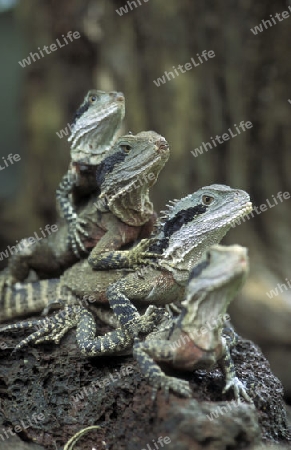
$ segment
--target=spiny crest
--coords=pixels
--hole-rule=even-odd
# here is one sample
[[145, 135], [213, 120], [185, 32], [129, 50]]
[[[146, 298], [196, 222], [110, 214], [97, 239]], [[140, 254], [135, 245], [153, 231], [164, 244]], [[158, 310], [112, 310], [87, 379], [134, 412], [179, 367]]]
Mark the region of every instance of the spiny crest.
[[215, 184], [212, 185], [203, 187], [181, 199], [175, 199], [168, 202], [166, 210], [161, 211], [159, 219], [159, 223], [162, 227], [166, 221], [173, 218], [182, 210], [186, 210], [197, 205], [202, 203], [202, 194], [210, 194], [214, 195], [216, 193], [222, 192], [226, 194], [229, 193], [233, 193], [235, 190], [228, 186], [225, 185]]
[[167, 205], [167, 209], [160, 212], [160, 215], [157, 222], [156, 227], [156, 232], [162, 229], [167, 221], [174, 218], [181, 210], [185, 210], [198, 204], [197, 202], [200, 198], [200, 193], [198, 190], [197, 192], [190, 194], [182, 199], [178, 199], [170, 200]]
[[221, 225], [225, 224], [229, 225], [230, 218], [234, 219], [245, 214], [246, 211], [250, 211], [251, 205], [249, 195], [244, 191], [238, 189], [234, 189], [224, 185], [214, 184], [212, 185], [203, 187], [191, 194], [179, 200], [172, 201], [167, 205], [168, 209], [162, 212], [157, 224], [156, 233], [165, 232], [166, 237], [170, 227], [172, 235], [175, 230], [180, 230], [182, 225], [191, 221], [197, 216], [204, 215], [205, 212], [210, 211], [207, 215], [208, 219]]

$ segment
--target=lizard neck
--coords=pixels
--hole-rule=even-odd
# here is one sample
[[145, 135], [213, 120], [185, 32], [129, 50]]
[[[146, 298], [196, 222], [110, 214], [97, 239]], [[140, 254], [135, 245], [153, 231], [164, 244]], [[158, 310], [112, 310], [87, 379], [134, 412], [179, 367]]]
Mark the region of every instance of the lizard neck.
[[158, 258], [160, 267], [164, 268], [172, 273], [175, 281], [184, 286], [188, 282], [189, 275], [194, 266], [200, 261], [204, 253], [210, 246], [219, 242], [227, 232], [228, 228], [224, 227], [213, 231], [201, 230], [196, 235], [194, 232], [189, 234], [182, 229], [180, 233], [176, 233], [175, 237], [165, 238], [164, 237], [163, 233], [159, 233], [157, 241], [155, 243], [155, 247], [159, 248], [160, 257]]
[[127, 224], [133, 226], [141, 226], [145, 224], [150, 218], [154, 212], [153, 205], [149, 197], [149, 190], [147, 186], [142, 185], [125, 194], [126, 195], [121, 195], [109, 201], [108, 205], [111, 212], [116, 216], [122, 221]]

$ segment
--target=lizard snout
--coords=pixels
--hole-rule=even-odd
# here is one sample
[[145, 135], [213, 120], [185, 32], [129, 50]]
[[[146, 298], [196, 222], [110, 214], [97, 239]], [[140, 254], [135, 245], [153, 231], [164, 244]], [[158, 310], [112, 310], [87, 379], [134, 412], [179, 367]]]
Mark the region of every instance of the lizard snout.
[[164, 139], [166, 138], [161, 137], [157, 142], [156, 140], [156, 144], [158, 148], [158, 150], [168, 150], [169, 146], [168, 142]]
[[114, 92], [116, 102], [117, 101], [124, 102], [125, 100], [124, 94], [121, 92]]

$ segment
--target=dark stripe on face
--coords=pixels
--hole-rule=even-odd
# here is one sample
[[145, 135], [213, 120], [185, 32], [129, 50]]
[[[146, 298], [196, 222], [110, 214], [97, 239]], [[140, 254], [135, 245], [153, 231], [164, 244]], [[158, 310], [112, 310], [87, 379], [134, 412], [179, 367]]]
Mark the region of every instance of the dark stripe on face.
[[196, 206], [188, 208], [187, 210], [182, 210], [177, 213], [174, 217], [166, 222], [164, 226], [164, 233], [165, 237], [169, 237], [175, 232], [179, 230], [183, 225], [188, 223], [193, 220], [194, 217], [201, 214], [205, 213], [205, 212], [207, 208], [205, 205], [200, 204]]
[[83, 104], [79, 107], [75, 113], [74, 117], [73, 118], [71, 126], [73, 126], [80, 117], [89, 109], [90, 104], [91, 103], [87, 101], [87, 102]]
[[119, 152], [113, 154], [113, 155], [109, 156], [103, 160], [96, 170], [96, 180], [99, 187], [102, 185], [107, 174], [112, 172], [113, 168], [118, 164], [122, 162], [123, 162], [127, 155], [124, 151], [119, 151]]
[[168, 240], [176, 231], [180, 230], [182, 226], [192, 221], [197, 215], [203, 214], [207, 211], [207, 206], [200, 204], [193, 207], [187, 208], [189, 209], [179, 211], [172, 219], [167, 220], [164, 225], [163, 230], [164, 238], [155, 243], [150, 247], [150, 251], [155, 251], [153, 252], [161, 253], [167, 246]]

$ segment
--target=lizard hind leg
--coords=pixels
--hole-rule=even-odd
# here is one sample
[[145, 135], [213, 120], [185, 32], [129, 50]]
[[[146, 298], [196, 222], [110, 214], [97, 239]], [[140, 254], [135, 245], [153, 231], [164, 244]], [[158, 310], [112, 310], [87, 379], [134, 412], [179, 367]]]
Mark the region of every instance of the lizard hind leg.
[[[127, 354], [131, 352], [134, 340], [132, 335], [127, 326], [122, 326], [115, 330], [107, 333], [103, 336], [99, 336], [95, 337], [96, 333], [96, 326], [94, 318], [91, 312], [84, 310], [79, 320], [77, 327], [77, 339], [78, 345], [82, 353], [86, 356], [101, 356], [113, 354]], [[157, 308], [153, 306], [150, 306], [140, 320], [140, 332], [147, 333], [153, 330], [165, 317], [165, 313], [164, 308]]]
[[76, 327], [80, 319], [80, 316], [85, 308], [75, 305], [67, 306], [61, 311], [51, 316], [44, 319], [22, 322], [13, 325], [9, 325], [0, 330], [1, 331], [32, 328], [36, 327], [39, 329], [20, 342], [15, 348], [14, 352], [30, 344], [37, 344], [45, 342], [54, 342], [58, 344], [61, 338], [72, 328]]
[[139, 333], [147, 333], [151, 331], [155, 328], [155, 324], [160, 322], [164, 316], [165, 312], [165, 308], [158, 308], [154, 305], [149, 305], [144, 315], [141, 315], [137, 309], [123, 291], [124, 283], [125, 285], [124, 279], [111, 285], [107, 290], [107, 295], [110, 306], [118, 319], [121, 325], [132, 337], [132, 338], [137, 337]]
[[121, 328], [107, 333], [103, 336], [96, 336], [96, 324], [92, 313], [87, 310], [84, 310], [77, 325], [77, 332], [76, 336], [78, 345], [83, 355], [88, 356], [100, 356], [120, 353], [131, 349], [133, 343], [133, 339], [126, 331]]
[[223, 393], [227, 392], [228, 390], [233, 389], [236, 402], [240, 400], [241, 395], [247, 402], [252, 403], [252, 400], [248, 394], [242, 382], [238, 379], [236, 375], [234, 363], [231, 357], [230, 348], [236, 344], [237, 340], [237, 336], [235, 332], [231, 329], [227, 328], [222, 336], [222, 342], [224, 349], [224, 354], [222, 358], [218, 362], [221, 369], [225, 376], [226, 384], [223, 390]]
[[162, 389], [168, 398], [170, 390], [183, 397], [192, 397], [192, 392], [188, 382], [175, 377], [167, 376], [161, 369], [154, 359], [156, 358], [162, 361], [171, 361], [173, 354], [173, 350], [170, 343], [167, 341], [153, 341], [139, 342], [136, 338], [134, 345], [133, 356], [138, 361], [141, 371], [148, 379], [153, 388], [152, 400], [155, 399], [158, 389]]

